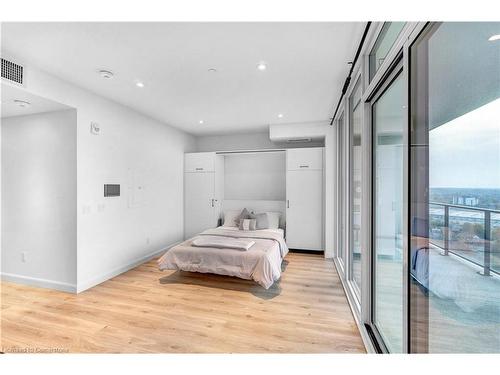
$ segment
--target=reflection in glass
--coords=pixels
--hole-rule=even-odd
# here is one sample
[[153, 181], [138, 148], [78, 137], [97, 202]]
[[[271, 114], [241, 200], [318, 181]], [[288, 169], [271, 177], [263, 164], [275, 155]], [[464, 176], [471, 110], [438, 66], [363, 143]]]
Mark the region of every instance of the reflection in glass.
[[374, 215], [374, 240], [373, 244], [375, 257], [374, 322], [389, 352], [395, 353], [402, 352], [403, 322], [403, 292], [402, 233], [403, 145], [403, 132], [406, 125], [405, 116], [403, 79], [399, 76], [373, 105], [374, 177], [373, 205]]
[[410, 323], [412, 333], [410, 346], [411, 352], [476, 352], [483, 353], [500, 352], [500, 282], [498, 245], [500, 230], [500, 43], [489, 41], [490, 36], [500, 32], [500, 23], [444, 23], [434, 26], [419, 39], [411, 51], [412, 83], [412, 115], [410, 184], [411, 278]]
[[500, 213], [491, 213], [491, 247], [490, 252], [491, 260], [490, 258], [491, 264], [491, 270], [497, 273], [500, 273]]

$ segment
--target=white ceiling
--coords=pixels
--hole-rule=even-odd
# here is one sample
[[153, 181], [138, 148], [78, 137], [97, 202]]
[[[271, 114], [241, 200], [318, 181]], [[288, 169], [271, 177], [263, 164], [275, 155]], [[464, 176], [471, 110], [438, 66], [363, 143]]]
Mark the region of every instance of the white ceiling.
[[[0, 91], [1, 95], [1, 118], [28, 115], [47, 112], [57, 111], [70, 109], [70, 107], [32, 94], [21, 89], [2, 83]], [[13, 100], [21, 100], [30, 103], [30, 105], [26, 107], [21, 107]]]
[[[265, 130], [270, 123], [296, 123], [328, 120], [338, 99], [341, 88], [364, 27], [364, 23], [2, 23], [2, 54], [14, 56], [45, 71], [176, 127], [196, 135]], [[96, 72], [101, 69], [111, 70], [116, 74], [112, 80], [104, 80]], [[255, 66], [261, 61], [267, 62], [268, 69], [262, 73]], [[135, 80], [142, 80], [146, 86], [141, 89], [135, 86]], [[209, 73], [208, 68], [217, 68], [217, 73]], [[285, 114], [281, 120], [276, 116], [280, 113]]]

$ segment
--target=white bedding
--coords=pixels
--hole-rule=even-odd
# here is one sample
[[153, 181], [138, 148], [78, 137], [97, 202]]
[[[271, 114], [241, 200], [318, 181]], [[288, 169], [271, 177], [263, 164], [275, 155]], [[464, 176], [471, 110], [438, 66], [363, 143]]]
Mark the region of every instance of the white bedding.
[[[236, 228], [219, 227], [214, 229], [209, 229], [190, 239], [168, 250], [158, 261], [160, 269], [180, 270], [192, 272], [213, 273], [222, 275], [235, 276], [243, 279], [254, 280], [262, 286], [267, 289], [277, 280], [281, 277], [281, 263], [288, 251], [283, 235], [283, 230], [278, 229], [272, 230], [241, 231]], [[227, 248], [205, 247], [196, 247], [191, 245], [193, 241], [205, 236], [227, 238], [246, 238], [256, 242], [247, 251], [243, 251]]]
[[233, 249], [237, 250], [248, 251], [256, 242], [249, 239], [241, 238], [232, 238], [217, 236], [200, 236], [192, 241], [192, 246], [199, 247], [225, 248]]

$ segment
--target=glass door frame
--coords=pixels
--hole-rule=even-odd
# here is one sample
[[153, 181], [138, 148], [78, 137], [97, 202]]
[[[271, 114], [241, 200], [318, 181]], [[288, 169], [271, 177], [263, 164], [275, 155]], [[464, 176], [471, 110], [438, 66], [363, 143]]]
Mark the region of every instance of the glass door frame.
[[410, 69], [409, 50], [412, 43], [426, 26], [425, 22], [418, 23], [412, 22], [407, 23], [394, 43], [384, 62], [370, 81], [369, 72], [369, 55], [383, 26], [384, 22], [377, 24], [376, 29], [370, 40], [364, 53], [366, 89], [362, 99], [365, 104], [364, 123], [368, 129], [366, 135], [369, 139], [364, 162], [367, 166], [366, 171], [369, 180], [366, 194], [367, 198], [363, 208], [367, 214], [368, 225], [364, 236], [368, 244], [366, 250], [364, 267], [365, 277], [363, 299], [362, 319], [370, 328], [381, 352], [389, 353], [374, 323], [374, 293], [375, 281], [374, 264], [375, 258], [373, 253], [374, 249], [373, 242], [375, 234], [373, 230], [374, 219], [373, 200], [374, 176], [373, 159], [373, 122], [372, 117], [373, 105], [398, 76], [403, 80], [405, 94], [406, 112], [403, 136], [403, 174], [402, 215], [403, 219], [402, 228], [402, 237], [403, 257], [402, 262], [403, 282], [402, 303], [403, 307], [402, 332], [402, 352], [407, 354], [410, 350], [409, 289], [409, 202], [409, 159], [410, 109]]
[[[335, 166], [336, 170], [335, 177], [336, 184], [335, 182], [336, 189], [335, 193], [336, 205], [335, 223], [336, 239], [335, 241], [336, 245], [335, 259], [338, 263], [339, 272], [344, 278], [346, 271], [346, 249], [344, 241], [345, 237], [344, 231], [345, 227], [344, 213], [346, 209], [345, 204], [345, 197], [346, 188], [344, 183], [345, 179], [345, 155], [343, 155], [345, 150], [346, 116], [344, 107], [342, 104], [336, 123], [335, 135], [336, 141], [336, 161]], [[342, 258], [341, 254], [345, 255]]]
[[[406, 98], [404, 100], [406, 109], [408, 109], [408, 98], [407, 69], [404, 69], [403, 58], [403, 51], [395, 59], [391, 68], [383, 82], [370, 98], [369, 107], [369, 122], [371, 131], [370, 138], [371, 145], [370, 164], [371, 169], [370, 188], [371, 199], [370, 214], [371, 223], [370, 244], [370, 292], [370, 324], [374, 334], [383, 352], [390, 353], [384, 342], [383, 338], [375, 323], [376, 270], [375, 237], [376, 233], [375, 229], [376, 221], [375, 198], [376, 180], [375, 176], [376, 166], [375, 167], [376, 159], [373, 153], [376, 152], [374, 145], [375, 141], [374, 122], [374, 106], [377, 102], [387, 91], [398, 78], [401, 78], [405, 87]], [[403, 219], [402, 226], [403, 261], [402, 264], [403, 284], [402, 307], [403, 311], [402, 344], [402, 351], [404, 354], [407, 350], [407, 328], [408, 320], [404, 318], [407, 314], [406, 308], [408, 296], [407, 290], [408, 286], [407, 280], [408, 276], [408, 255], [407, 240], [408, 234], [407, 229], [407, 219], [408, 185], [407, 181], [408, 171], [408, 136], [409, 134], [408, 121], [403, 126], [403, 179], [402, 184], [403, 188], [402, 201], [402, 215]]]
[[[363, 156], [366, 145], [366, 135], [365, 118], [363, 96], [363, 82], [362, 69], [358, 69], [352, 80], [352, 85], [346, 94], [347, 126], [346, 128], [347, 132], [346, 136], [347, 140], [347, 161], [345, 179], [347, 184], [346, 191], [346, 204], [347, 208], [345, 212], [347, 220], [345, 227], [346, 232], [344, 234], [347, 240], [346, 247], [345, 246], [347, 263], [346, 272], [346, 280], [361, 311], [363, 285], [357, 285], [354, 279], [353, 256], [353, 213], [353, 203], [354, 197], [352, 192], [353, 182], [353, 167], [354, 163], [353, 148], [351, 136], [353, 131], [353, 110], [351, 100], [354, 96], [356, 89], [361, 90], [360, 101], [359, 105], [361, 109], [361, 150], [362, 154], [360, 159], [362, 168], [360, 172], [362, 179], [362, 183], [365, 183], [366, 178], [365, 169], [365, 157]], [[366, 215], [363, 209], [363, 204], [366, 200], [365, 191], [365, 187], [361, 183], [360, 211], [361, 229], [367, 223], [364, 219]], [[366, 230], [362, 230], [360, 234], [360, 253], [363, 248], [366, 254], [365, 242], [363, 236]], [[363, 284], [364, 275], [361, 271], [361, 284]], [[364, 256], [361, 256], [360, 262], [363, 262]], [[363, 268], [361, 263], [360, 267]]]
[[[338, 138], [340, 133], [336, 132], [336, 158], [341, 154], [339, 143], [344, 141], [343, 160], [336, 160], [335, 180], [337, 185], [336, 197], [337, 201], [335, 234], [337, 247], [334, 258], [334, 262], [337, 269], [350, 305], [364, 341], [370, 352], [388, 352], [382, 340], [373, 329], [372, 292], [373, 279], [372, 274], [372, 185], [373, 181], [372, 164], [372, 103], [376, 95], [380, 94], [389, 77], [398, 64], [402, 65], [402, 70], [407, 106], [406, 124], [404, 128], [403, 142], [404, 146], [403, 191], [402, 213], [404, 220], [402, 228], [403, 254], [403, 279], [405, 284], [403, 288], [403, 338], [402, 353], [410, 352], [411, 333], [409, 304], [409, 228], [408, 224], [409, 206], [409, 149], [410, 105], [409, 48], [419, 35], [427, 27], [428, 22], [407, 22], [381, 65], [370, 81], [369, 72], [369, 55], [385, 22], [373, 22], [365, 44], [362, 49], [360, 58], [355, 67], [351, 81], [335, 120], [337, 126], [339, 118], [343, 117], [344, 125], [343, 139]], [[361, 294], [359, 299], [355, 296], [349, 274], [349, 264], [339, 265], [339, 245], [344, 247], [346, 262], [348, 262], [349, 240], [350, 228], [348, 228], [349, 200], [347, 196], [341, 197], [340, 185], [344, 185], [344, 194], [349, 192], [349, 182], [347, 177], [349, 153], [344, 152], [349, 148], [349, 139], [345, 128], [349, 122], [349, 99], [357, 80], [361, 78], [362, 94], [362, 129], [364, 137], [362, 147], [362, 172], [363, 178], [361, 211], [364, 228], [361, 243], [365, 252], [362, 258], [362, 277]], [[340, 216], [339, 205], [344, 205], [343, 218]], [[342, 168], [344, 181], [341, 181], [340, 168]], [[343, 230], [339, 220], [345, 220]]]

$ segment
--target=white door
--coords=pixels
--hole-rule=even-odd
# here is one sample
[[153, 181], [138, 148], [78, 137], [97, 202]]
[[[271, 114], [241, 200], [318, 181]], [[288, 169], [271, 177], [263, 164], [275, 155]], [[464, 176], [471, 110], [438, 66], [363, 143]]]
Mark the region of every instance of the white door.
[[184, 234], [186, 239], [191, 237], [209, 228], [217, 227], [217, 219], [215, 213], [214, 203], [215, 193], [215, 173], [185, 173], [185, 215], [184, 219], [185, 227]]
[[322, 244], [323, 231], [322, 226], [322, 219], [323, 211], [322, 207], [323, 183], [323, 172], [320, 170], [294, 170], [292, 171], [287, 171], [286, 189], [287, 193], [286, 229], [286, 238], [288, 246], [292, 249], [315, 250], [324, 250]]

